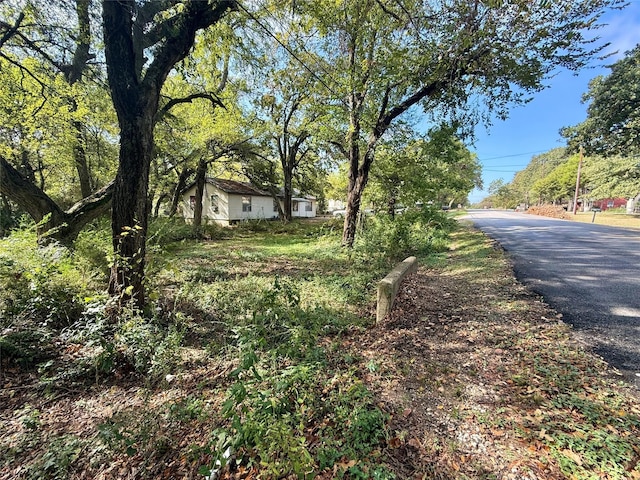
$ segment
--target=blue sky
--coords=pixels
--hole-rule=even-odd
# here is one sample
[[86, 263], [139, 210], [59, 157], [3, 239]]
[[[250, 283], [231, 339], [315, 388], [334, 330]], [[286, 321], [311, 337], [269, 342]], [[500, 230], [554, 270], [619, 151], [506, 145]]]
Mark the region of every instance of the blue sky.
[[[548, 81], [549, 87], [536, 95], [531, 102], [523, 106], [513, 108], [508, 119], [504, 121], [496, 120], [488, 130], [481, 126], [477, 127], [475, 144], [469, 148], [475, 151], [483, 167], [483, 182], [486, 190], [492, 180], [501, 178], [508, 183], [513, 177], [514, 173], [525, 168], [533, 155], [566, 145], [559, 133], [560, 127], [574, 125], [583, 121], [586, 117], [586, 105], [580, 102], [582, 95], [587, 91], [589, 80], [599, 75], [606, 75], [611, 70], [594, 64], [594, 68], [584, 69], [577, 76], [570, 72], [562, 71]], [[640, 42], [640, 0], [631, 0], [625, 10], [608, 12], [603, 21], [608, 25], [597, 32], [603, 41], [612, 43], [606, 52], [619, 51], [616, 55], [600, 62], [610, 64], [622, 57], [624, 53]], [[477, 202], [489, 194], [485, 191], [474, 190], [468, 198], [472, 203]]]

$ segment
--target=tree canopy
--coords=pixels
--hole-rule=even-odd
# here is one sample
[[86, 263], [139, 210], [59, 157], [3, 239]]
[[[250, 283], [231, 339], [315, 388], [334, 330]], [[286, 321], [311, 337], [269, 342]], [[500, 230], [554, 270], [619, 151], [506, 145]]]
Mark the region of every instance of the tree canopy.
[[349, 182], [343, 244], [352, 246], [355, 236], [355, 221], [378, 144], [393, 123], [415, 106], [421, 106], [428, 117], [436, 121], [448, 120], [466, 131], [471, 131], [475, 123], [493, 113], [504, 117], [513, 103], [526, 101], [528, 94], [541, 90], [552, 72], [559, 67], [575, 70], [584, 66], [600, 49], [587, 36], [587, 31], [597, 27], [597, 20], [607, 7], [622, 5], [617, 1], [563, 1], [534, 4], [526, 0], [510, 2], [508, 6], [498, 2], [468, 1], [438, 2], [408, 2], [392, 5], [373, 0], [349, 1], [314, 1], [297, 1], [292, 4], [318, 39], [310, 44], [318, 45], [318, 61], [323, 63], [321, 76], [327, 85], [327, 102], [335, 106], [337, 120], [341, 121], [340, 135], [334, 141], [349, 163]]
[[[457, 0], [446, 2], [386, 2], [378, 0], [307, 0], [262, 5], [253, 12], [233, 0], [107, 1], [78, 0], [24, 1], [1, 3], [0, 48], [1, 73], [22, 94], [14, 97], [6, 86], [2, 98], [19, 98], [25, 108], [7, 102], [3, 114], [0, 194], [29, 212], [37, 223], [48, 217], [46, 231], [59, 232], [70, 226], [66, 238], [70, 240], [85, 223], [110, 205], [114, 258], [109, 291], [119, 303], [133, 299], [139, 306], [145, 305], [144, 280], [146, 234], [151, 206], [171, 196], [173, 212], [182, 185], [190, 178], [202, 179], [211, 163], [234, 146], [244, 145], [237, 158], [250, 178], [284, 182], [285, 198], [296, 186], [315, 185], [324, 178], [323, 165], [340, 157], [347, 163], [347, 213], [343, 229], [343, 245], [352, 246], [355, 236], [355, 220], [372, 170], [380, 181], [407, 178], [398, 193], [408, 200], [433, 198], [437, 202], [462, 201], [464, 192], [480, 182], [476, 162], [459, 139], [492, 114], [505, 117], [510, 107], [540, 90], [558, 67], [577, 71], [602, 49], [590, 36], [605, 9], [622, 5], [624, 0], [560, 0], [556, 2]], [[420, 142], [396, 137], [396, 126], [421, 108], [427, 125], [450, 125], [446, 134], [433, 129]], [[381, 168], [371, 170], [378, 155]], [[60, 115], [43, 115], [56, 110]]]
[[575, 151], [582, 145], [587, 153], [606, 156], [621, 155], [632, 155], [640, 152], [640, 44], [611, 66], [611, 73], [606, 76], [598, 76], [590, 82], [588, 91], [583, 95], [583, 101], [589, 103], [586, 120], [576, 126], [564, 128], [561, 133], [568, 139], [570, 147]]

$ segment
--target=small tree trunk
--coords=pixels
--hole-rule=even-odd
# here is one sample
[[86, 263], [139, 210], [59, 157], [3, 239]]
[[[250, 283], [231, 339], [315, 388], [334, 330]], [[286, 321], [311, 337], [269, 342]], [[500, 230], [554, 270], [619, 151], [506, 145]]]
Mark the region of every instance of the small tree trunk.
[[81, 122], [74, 121], [73, 126], [75, 130], [75, 142], [73, 148], [73, 153], [74, 161], [80, 184], [82, 198], [85, 198], [91, 195], [92, 191], [91, 180], [86, 156], [86, 152], [84, 144], [83, 125]]
[[349, 189], [347, 197], [347, 203], [346, 212], [343, 229], [342, 245], [352, 249], [356, 235], [358, 214], [360, 210], [361, 199], [365, 184], [366, 184], [360, 176], [358, 176], [353, 187]]
[[395, 211], [396, 199], [394, 195], [391, 195], [388, 200], [388, 213], [391, 218], [391, 219], [395, 219]]
[[8, 232], [10, 224], [12, 213], [10, 205], [7, 199], [4, 195], [0, 195], [0, 238], [3, 238]]
[[202, 226], [203, 202], [203, 198], [206, 181], [207, 163], [206, 158], [200, 158], [196, 172], [196, 176], [195, 180], [196, 184], [195, 197], [194, 215], [193, 226], [196, 231]]
[[288, 222], [292, 220], [292, 176], [290, 171], [284, 170], [284, 197], [283, 202], [284, 206], [283, 211], [284, 216], [284, 220]]
[[159, 216], [159, 210], [161, 206], [163, 201], [168, 197], [168, 193], [162, 193], [159, 197], [157, 201], [153, 210], [153, 215], [155, 219]]
[[173, 194], [170, 211], [169, 212], [169, 217], [173, 217], [177, 212], [183, 190], [185, 189], [187, 180], [189, 176], [193, 173], [193, 169], [185, 168], [179, 175], [177, 184]]

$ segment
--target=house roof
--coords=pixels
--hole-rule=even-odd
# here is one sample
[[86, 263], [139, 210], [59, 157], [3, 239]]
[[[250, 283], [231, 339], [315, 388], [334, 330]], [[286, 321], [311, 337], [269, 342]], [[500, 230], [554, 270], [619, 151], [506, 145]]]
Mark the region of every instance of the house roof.
[[212, 184], [224, 192], [232, 194], [249, 195], [270, 196], [269, 193], [259, 189], [248, 182], [243, 182], [207, 177], [207, 182]]
[[[294, 188], [292, 192], [292, 200], [299, 201], [315, 201], [317, 197], [310, 195], [301, 195], [301, 194], [300, 190]], [[277, 195], [280, 198], [284, 198], [284, 188], [280, 188], [280, 189]]]

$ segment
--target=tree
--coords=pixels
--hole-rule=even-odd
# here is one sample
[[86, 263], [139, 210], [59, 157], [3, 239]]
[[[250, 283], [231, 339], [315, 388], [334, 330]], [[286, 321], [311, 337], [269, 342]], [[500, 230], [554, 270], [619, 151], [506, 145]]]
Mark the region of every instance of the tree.
[[[94, 100], [104, 98], [95, 87], [82, 82], [92, 58], [89, 7], [89, 0], [77, 0], [69, 5], [55, 5], [46, 13], [35, 5], [3, 5], [0, 23], [0, 62], [3, 90], [12, 100], [3, 103], [1, 136], [4, 144], [0, 161], [0, 193], [30, 215], [37, 224], [39, 242], [56, 240], [67, 245], [71, 244], [83, 226], [108, 209], [112, 188], [99, 188], [106, 183], [90, 173], [87, 145], [92, 141], [87, 123], [95, 110]], [[80, 195], [74, 195], [63, 160], [72, 157], [80, 188]], [[93, 132], [100, 143], [108, 128], [102, 124]], [[57, 179], [57, 192], [51, 192]], [[78, 196], [84, 199], [74, 204]]]
[[[579, 159], [578, 155], [573, 155], [552, 170], [549, 174], [535, 182], [532, 187], [532, 193], [539, 198], [541, 202], [549, 202], [556, 203], [564, 199], [572, 198], [576, 187], [576, 181]], [[581, 178], [580, 188], [584, 187], [588, 181], [587, 175], [583, 174]]]
[[504, 182], [502, 178], [491, 181], [488, 189], [492, 206], [499, 208], [513, 208], [518, 202], [511, 185]]
[[147, 225], [149, 212], [148, 194], [150, 168], [154, 149], [154, 129], [157, 119], [161, 89], [174, 66], [185, 58], [194, 44], [197, 32], [216, 23], [230, 10], [236, 8], [235, 0], [166, 2], [156, 1], [137, 2], [132, 0], [112, 1], [104, 0], [102, 4], [103, 12], [103, 31], [108, 79], [111, 95], [118, 117], [120, 132], [120, 152], [112, 204], [112, 230], [115, 259], [109, 283], [109, 293], [122, 301], [133, 299], [138, 306], [145, 305], [144, 276]]
[[475, 156], [455, 136], [451, 128], [441, 127], [430, 131], [423, 137], [416, 137], [412, 131], [395, 129], [393, 138], [381, 142], [378, 150], [376, 163], [371, 168], [371, 190], [378, 192], [377, 199], [383, 201], [389, 214], [393, 217], [397, 203], [409, 206], [419, 202], [439, 202], [451, 205], [455, 200], [465, 198], [474, 187], [482, 187], [481, 168]]
[[266, 113], [270, 142], [273, 146], [280, 165], [283, 182], [283, 213], [285, 221], [290, 221], [292, 217], [293, 180], [302, 162], [309, 156], [311, 133], [316, 116], [309, 112], [308, 105], [310, 84], [308, 74], [302, 78], [296, 77], [296, 70], [290, 66], [282, 70], [272, 72], [271, 89], [270, 94], [264, 95], [261, 100], [261, 110]]
[[583, 95], [583, 101], [589, 103], [586, 120], [577, 126], [561, 129], [562, 135], [567, 138], [570, 148], [575, 152], [582, 145], [587, 153], [608, 156], [634, 154], [640, 152], [640, 45], [638, 45], [623, 58], [610, 66], [612, 72], [608, 75], [595, 77], [589, 84], [588, 92]]
[[550, 173], [555, 168], [566, 161], [568, 157], [567, 148], [561, 147], [549, 151], [532, 157], [528, 165], [522, 170], [516, 173], [513, 179], [508, 186], [514, 198], [514, 204], [524, 203], [526, 205], [539, 201], [536, 197], [537, 193], [533, 191], [533, 186], [537, 181], [542, 179]]
[[629, 199], [637, 197], [640, 193], [640, 159], [637, 157], [585, 157], [583, 173], [589, 181], [585, 184], [590, 188], [589, 195], [594, 200], [599, 199], [621, 197]]
[[528, 93], [540, 91], [555, 68], [579, 69], [600, 50], [585, 35], [586, 31], [597, 27], [597, 19], [607, 7], [622, 5], [619, 0], [566, 0], [532, 3], [528, 0], [517, 0], [503, 6], [502, 2], [456, 0], [449, 2], [387, 2], [379, 0], [295, 1], [294, 7], [311, 17], [322, 37], [323, 48], [319, 58], [325, 60], [323, 79], [332, 85], [331, 102], [342, 107], [343, 137], [335, 140], [349, 163], [349, 183], [346, 214], [342, 243], [350, 247], [355, 239], [356, 218], [378, 144], [392, 124], [414, 106], [420, 105], [434, 119], [441, 121], [447, 117], [459, 120], [462, 128], [471, 129], [475, 122], [493, 112], [504, 117], [510, 104], [525, 101]]

